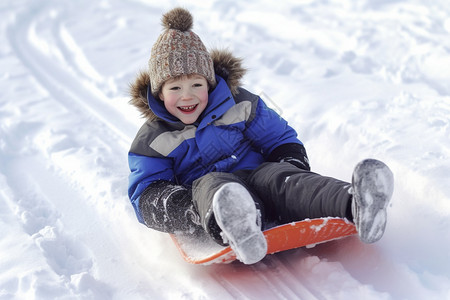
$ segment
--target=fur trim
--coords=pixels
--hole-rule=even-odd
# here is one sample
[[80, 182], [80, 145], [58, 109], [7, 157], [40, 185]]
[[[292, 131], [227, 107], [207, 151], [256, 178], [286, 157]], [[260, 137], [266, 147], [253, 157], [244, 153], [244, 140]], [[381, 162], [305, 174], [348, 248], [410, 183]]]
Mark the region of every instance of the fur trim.
[[[238, 88], [241, 84], [240, 82], [247, 70], [242, 65], [242, 59], [233, 56], [231, 52], [227, 50], [219, 50], [215, 49], [215, 50], [210, 51], [214, 66], [214, 72], [225, 80], [233, 95], [238, 94]], [[137, 76], [134, 82], [130, 84], [130, 94], [131, 98], [129, 103], [137, 108], [143, 118], [150, 120], [156, 120], [156, 116], [149, 107], [147, 97], [147, 91], [150, 84], [150, 77], [147, 71], [141, 71]]]
[[148, 86], [150, 85], [150, 77], [148, 73], [149, 72], [141, 71], [137, 76], [134, 82], [130, 84], [130, 94], [131, 98], [128, 103], [135, 106], [141, 114], [142, 117], [147, 119], [152, 120], [156, 119], [156, 115], [153, 112], [149, 107], [147, 97]]
[[245, 74], [247, 69], [242, 66], [243, 59], [241, 58], [234, 57], [232, 53], [228, 50], [221, 50], [215, 49], [210, 51], [213, 62], [215, 73], [221, 77], [224, 78], [233, 95], [236, 95], [238, 92], [238, 88], [240, 85], [240, 81]]

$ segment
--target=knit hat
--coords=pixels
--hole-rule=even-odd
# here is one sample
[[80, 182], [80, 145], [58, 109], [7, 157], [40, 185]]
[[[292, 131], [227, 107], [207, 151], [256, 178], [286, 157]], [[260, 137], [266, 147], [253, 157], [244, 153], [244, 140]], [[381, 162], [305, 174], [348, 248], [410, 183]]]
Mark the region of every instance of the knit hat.
[[181, 8], [175, 8], [163, 15], [162, 20], [162, 24], [165, 29], [152, 47], [149, 63], [149, 70], [151, 90], [152, 95], [156, 97], [160, 89], [164, 82], [171, 78], [182, 75], [187, 75], [196, 73], [205, 77], [211, 87], [215, 87], [216, 83], [213, 63], [210, 55], [206, 48], [200, 39], [195, 33], [191, 31], [193, 24], [193, 18], [188, 10]]

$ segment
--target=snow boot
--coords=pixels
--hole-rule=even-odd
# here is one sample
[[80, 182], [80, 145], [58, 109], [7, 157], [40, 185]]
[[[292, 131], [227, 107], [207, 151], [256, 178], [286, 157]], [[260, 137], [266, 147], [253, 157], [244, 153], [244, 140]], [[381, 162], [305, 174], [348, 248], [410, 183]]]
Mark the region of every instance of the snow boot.
[[386, 210], [393, 193], [393, 175], [391, 171], [383, 162], [372, 159], [367, 159], [360, 162], [355, 168], [352, 178], [352, 190], [353, 195], [352, 206], [352, 211], [356, 227], [360, 240], [365, 243], [373, 243], [377, 241], [383, 236], [387, 220], [387, 214]]
[[261, 230], [261, 228], [257, 221], [259, 217], [254, 201], [247, 189], [239, 183], [230, 182], [225, 184], [214, 194], [213, 201], [213, 209], [215, 218], [218, 225], [221, 229], [224, 242], [228, 242], [233, 250], [236, 254], [238, 259], [245, 264], [252, 264], [257, 262], [264, 258], [267, 252], [267, 243], [264, 235]]

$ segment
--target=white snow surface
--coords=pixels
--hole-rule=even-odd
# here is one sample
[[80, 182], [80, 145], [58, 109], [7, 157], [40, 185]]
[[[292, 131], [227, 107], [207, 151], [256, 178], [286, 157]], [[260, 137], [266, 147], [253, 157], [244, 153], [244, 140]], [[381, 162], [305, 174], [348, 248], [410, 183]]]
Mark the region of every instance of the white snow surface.
[[[231, 1], [81, 0], [4, 0], [0, 5], [0, 299], [450, 299], [450, 6], [447, 0], [424, 1], [350, 0]], [[134, 136], [143, 121], [136, 110], [127, 104], [128, 86], [138, 71], [146, 69], [151, 47], [161, 32], [160, 20], [162, 13], [178, 5], [188, 8], [194, 14], [194, 30], [209, 48], [227, 48], [243, 59], [249, 71], [244, 80], [244, 87], [260, 95], [294, 127], [305, 144], [314, 172], [350, 181], [353, 168], [362, 159], [371, 157], [383, 160], [392, 168], [396, 183], [385, 236], [374, 245], [361, 244], [355, 237], [271, 255], [251, 267], [238, 262], [227, 265], [195, 266], [184, 262], [167, 234], [150, 230], [138, 223], [127, 196], [127, 152]]]

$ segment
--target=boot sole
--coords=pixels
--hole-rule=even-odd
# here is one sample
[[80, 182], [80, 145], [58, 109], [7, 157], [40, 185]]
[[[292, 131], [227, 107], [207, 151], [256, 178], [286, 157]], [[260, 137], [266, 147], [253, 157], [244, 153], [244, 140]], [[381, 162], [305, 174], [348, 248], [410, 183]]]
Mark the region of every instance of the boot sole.
[[354, 192], [354, 198], [357, 207], [356, 214], [354, 221], [361, 241], [365, 243], [373, 243], [379, 240], [383, 235], [385, 230], [387, 219], [387, 214], [386, 210], [393, 193], [393, 175], [390, 169], [383, 163], [377, 160], [368, 159], [361, 162], [357, 165], [353, 174], [352, 181]]
[[265, 237], [257, 223], [257, 212], [255, 204], [250, 194], [245, 187], [237, 183], [228, 183], [224, 185], [215, 193], [213, 201], [213, 209], [216, 221], [237, 257], [241, 261], [245, 264], [253, 264], [263, 259], [267, 252], [267, 243]]

